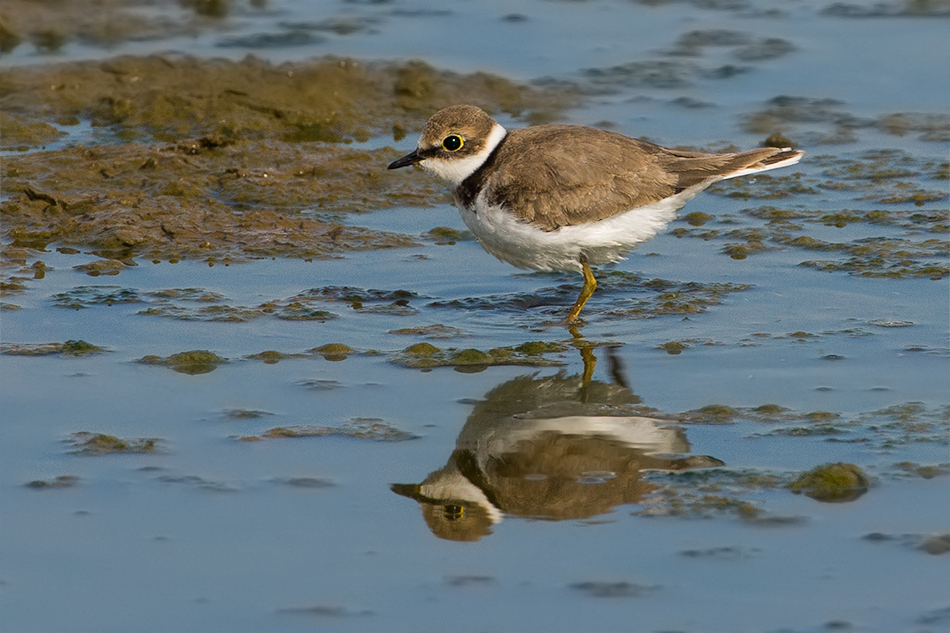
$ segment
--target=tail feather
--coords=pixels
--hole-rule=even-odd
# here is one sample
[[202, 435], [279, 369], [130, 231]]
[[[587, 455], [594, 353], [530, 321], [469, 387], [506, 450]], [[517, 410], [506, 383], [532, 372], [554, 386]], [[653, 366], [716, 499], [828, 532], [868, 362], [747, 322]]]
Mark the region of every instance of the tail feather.
[[[747, 164], [733, 171], [723, 174], [723, 180], [761, 172], [790, 166], [798, 163], [804, 154], [803, 151], [786, 148], [777, 149], [769, 148], [762, 149], [774, 149], [771, 154]], [[737, 155], [737, 158], [761, 153], [764, 150], [752, 150], [751, 152], [747, 152]]]
[[733, 178], [796, 164], [805, 152], [788, 148], [761, 148], [740, 153], [724, 154], [704, 154], [668, 150], [659, 157], [664, 168], [677, 176], [677, 189], [682, 190], [698, 184]]

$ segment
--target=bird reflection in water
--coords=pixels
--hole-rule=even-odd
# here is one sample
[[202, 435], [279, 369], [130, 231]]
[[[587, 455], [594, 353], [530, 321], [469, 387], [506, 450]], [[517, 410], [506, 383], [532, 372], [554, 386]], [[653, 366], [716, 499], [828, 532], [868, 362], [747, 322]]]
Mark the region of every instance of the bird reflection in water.
[[723, 465], [723, 461], [707, 456], [692, 456], [684, 431], [666, 420], [629, 414], [642, 401], [625, 383], [619, 359], [606, 347], [611, 383], [592, 380], [596, 360], [591, 347], [580, 347], [585, 369], [582, 375], [555, 374], [550, 376], [526, 375], [507, 381], [490, 390], [472, 411], [445, 466], [429, 474], [421, 484], [395, 484], [390, 487], [396, 493], [416, 500], [431, 531], [440, 538], [461, 541], [476, 541], [492, 532], [492, 526], [509, 516], [548, 520], [585, 519], [610, 512], [614, 506], [636, 503], [656, 488], [640, 479], [641, 470], [673, 471]]

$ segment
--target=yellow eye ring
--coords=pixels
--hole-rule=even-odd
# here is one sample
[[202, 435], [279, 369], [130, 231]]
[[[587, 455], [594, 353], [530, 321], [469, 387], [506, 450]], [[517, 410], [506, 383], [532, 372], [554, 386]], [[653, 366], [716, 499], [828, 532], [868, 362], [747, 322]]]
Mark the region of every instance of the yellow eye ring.
[[448, 151], [453, 152], [457, 151], [463, 147], [464, 141], [461, 136], [453, 134], [444, 138], [442, 142], [442, 148]]

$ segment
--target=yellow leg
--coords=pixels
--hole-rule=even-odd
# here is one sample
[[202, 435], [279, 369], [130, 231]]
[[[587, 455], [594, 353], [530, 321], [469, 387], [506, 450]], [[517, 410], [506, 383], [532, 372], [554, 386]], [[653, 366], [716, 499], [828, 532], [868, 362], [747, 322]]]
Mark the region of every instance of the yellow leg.
[[586, 303], [597, 287], [597, 282], [585, 257], [581, 256], [582, 271], [584, 278], [584, 283], [581, 292], [570, 313], [567, 319], [568, 323], [574, 321], [578, 316]]

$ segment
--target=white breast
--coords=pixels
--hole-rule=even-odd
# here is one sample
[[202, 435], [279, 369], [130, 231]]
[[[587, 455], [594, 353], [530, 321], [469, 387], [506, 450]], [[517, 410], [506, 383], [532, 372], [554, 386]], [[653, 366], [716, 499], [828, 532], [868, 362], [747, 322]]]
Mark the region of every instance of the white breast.
[[485, 250], [502, 260], [519, 268], [543, 271], [581, 271], [580, 256], [585, 254], [590, 264], [595, 265], [617, 261], [638, 244], [652, 238], [670, 222], [682, 206], [714, 181], [702, 183], [664, 200], [598, 221], [546, 231], [516, 218], [501, 207], [488, 205], [484, 191], [477, 198], [473, 210], [459, 205], [461, 217]]

